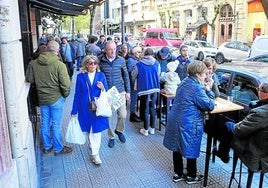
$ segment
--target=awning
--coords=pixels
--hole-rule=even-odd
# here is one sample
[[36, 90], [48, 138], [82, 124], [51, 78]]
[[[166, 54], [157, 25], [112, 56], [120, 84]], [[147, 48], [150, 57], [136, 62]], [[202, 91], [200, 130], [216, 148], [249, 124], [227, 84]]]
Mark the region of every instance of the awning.
[[94, 1], [88, 0], [28, 0], [28, 3], [33, 7], [50, 12], [61, 15], [70, 15], [72, 16], [83, 15], [87, 14], [87, 10], [91, 8], [92, 5], [98, 5], [98, 6], [105, 2], [105, 0]]
[[186, 29], [187, 30], [194, 30], [202, 25], [207, 24], [208, 23], [204, 20], [199, 20], [193, 24], [189, 25]]

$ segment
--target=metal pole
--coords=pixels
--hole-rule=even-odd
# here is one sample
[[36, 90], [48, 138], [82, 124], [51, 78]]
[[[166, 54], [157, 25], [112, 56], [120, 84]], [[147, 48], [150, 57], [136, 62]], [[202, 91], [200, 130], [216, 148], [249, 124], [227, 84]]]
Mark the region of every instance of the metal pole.
[[124, 19], [124, 0], [121, 0], [121, 29], [122, 37], [121, 41], [122, 39], [122, 44], [126, 43], [125, 42], [125, 37], [124, 39], [125, 35], [125, 30], [124, 26], [125, 28]]

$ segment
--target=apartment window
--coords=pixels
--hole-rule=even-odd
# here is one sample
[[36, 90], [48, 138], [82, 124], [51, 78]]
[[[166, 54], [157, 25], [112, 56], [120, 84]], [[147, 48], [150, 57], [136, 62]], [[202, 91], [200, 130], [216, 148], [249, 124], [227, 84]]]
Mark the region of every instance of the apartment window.
[[228, 4], [229, 5], [224, 5], [221, 10], [221, 17], [233, 17], [233, 12], [232, 7]]
[[144, 11], [147, 10], [151, 10], [153, 6], [153, 4], [152, 0], [143, 0], [145, 1], [141, 1], [142, 10]]
[[132, 13], [133, 13], [137, 12], [138, 8], [138, 7], [137, 3], [133, 3], [135, 4], [132, 4]]

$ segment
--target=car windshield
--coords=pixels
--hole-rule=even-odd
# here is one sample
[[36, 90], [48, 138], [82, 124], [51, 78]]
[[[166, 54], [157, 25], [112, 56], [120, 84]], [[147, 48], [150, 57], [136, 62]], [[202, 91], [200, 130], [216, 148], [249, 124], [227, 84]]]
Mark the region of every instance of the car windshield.
[[181, 39], [181, 38], [178, 32], [164, 32], [164, 35], [166, 39], [171, 40], [176, 40]]
[[213, 47], [210, 43], [203, 41], [199, 41], [201, 42], [197, 42], [200, 47], [210, 48], [214, 48]]

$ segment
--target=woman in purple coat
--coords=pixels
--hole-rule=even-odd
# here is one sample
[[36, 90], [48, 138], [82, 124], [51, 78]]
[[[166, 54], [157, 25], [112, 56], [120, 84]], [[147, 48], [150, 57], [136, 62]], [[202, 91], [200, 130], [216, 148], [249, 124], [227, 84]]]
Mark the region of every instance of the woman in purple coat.
[[99, 150], [101, 142], [101, 132], [109, 127], [108, 119], [107, 117], [97, 116], [96, 115], [95, 111], [89, 110], [89, 103], [95, 99], [95, 98], [100, 96], [101, 90], [107, 90], [108, 87], [105, 76], [102, 72], [97, 71], [98, 63], [98, 57], [91, 55], [89, 55], [84, 58], [82, 62], [82, 66], [83, 72], [79, 73], [77, 76], [75, 92], [74, 96], [73, 105], [71, 113], [72, 117], [75, 117], [78, 113], [78, 119], [81, 128], [83, 132], [87, 132], [89, 134], [89, 138], [90, 146], [93, 154], [89, 157], [94, 164], [98, 165], [102, 162], [99, 156]]

